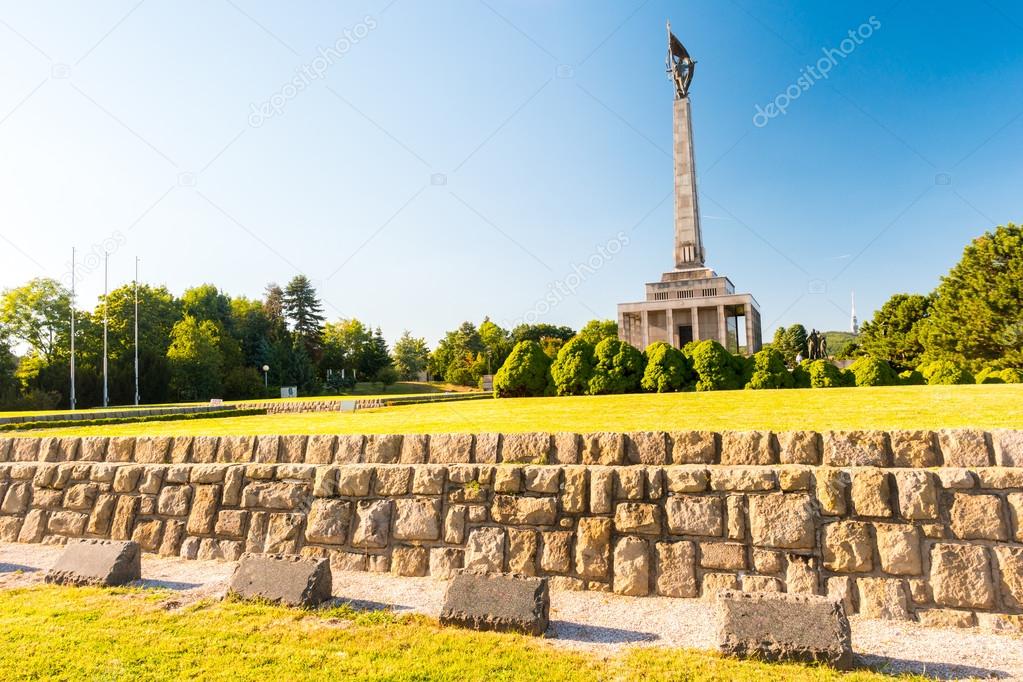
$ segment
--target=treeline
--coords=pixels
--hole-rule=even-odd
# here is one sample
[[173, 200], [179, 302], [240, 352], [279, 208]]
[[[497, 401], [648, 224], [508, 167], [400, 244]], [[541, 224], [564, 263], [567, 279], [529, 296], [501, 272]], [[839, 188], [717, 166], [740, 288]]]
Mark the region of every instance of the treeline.
[[[141, 402], [204, 401], [214, 397], [241, 399], [278, 395], [279, 386], [296, 385], [302, 394], [338, 393], [360, 381], [377, 381], [387, 385], [424, 368], [429, 353], [424, 340], [405, 334], [395, 345], [395, 358], [380, 331], [352, 318], [326, 323], [322, 304], [307, 278], [298, 275], [284, 287], [269, 283], [261, 300], [228, 295], [210, 283], [189, 289], [178, 298], [162, 286], [138, 285], [139, 336], [138, 345]], [[36, 279], [0, 294], [0, 408], [17, 409], [68, 407], [69, 391], [71, 293], [54, 279]], [[76, 395], [79, 408], [102, 404], [103, 322], [105, 312], [108, 325], [108, 384], [111, 404], [131, 404], [134, 399], [134, 357], [135, 287], [132, 283], [111, 291], [93, 310], [76, 310]]]

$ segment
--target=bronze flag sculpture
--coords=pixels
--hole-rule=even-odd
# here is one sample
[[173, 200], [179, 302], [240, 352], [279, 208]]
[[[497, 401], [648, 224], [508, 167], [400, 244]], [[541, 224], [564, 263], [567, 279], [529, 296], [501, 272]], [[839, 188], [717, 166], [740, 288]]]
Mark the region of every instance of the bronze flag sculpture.
[[667, 24], [668, 40], [669, 44], [666, 62], [667, 71], [675, 85], [677, 100], [687, 97], [689, 87], [693, 77], [696, 62], [692, 59], [685, 47], [671, 31], [670, 20]]

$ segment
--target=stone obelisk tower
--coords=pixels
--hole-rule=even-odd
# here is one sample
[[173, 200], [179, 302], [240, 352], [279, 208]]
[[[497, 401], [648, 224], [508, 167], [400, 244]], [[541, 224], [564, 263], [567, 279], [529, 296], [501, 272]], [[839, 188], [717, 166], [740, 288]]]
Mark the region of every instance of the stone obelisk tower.
[[690, 101], [687, 95], [674, 99], [673, 118], [673, 146], [675, 181], [675, 203], [674, 207], [675, 223], [675, 266], [678, 270], [704, 267], [705, 260], [700, 221], [696, 181], [695, 161], [693, 149]]

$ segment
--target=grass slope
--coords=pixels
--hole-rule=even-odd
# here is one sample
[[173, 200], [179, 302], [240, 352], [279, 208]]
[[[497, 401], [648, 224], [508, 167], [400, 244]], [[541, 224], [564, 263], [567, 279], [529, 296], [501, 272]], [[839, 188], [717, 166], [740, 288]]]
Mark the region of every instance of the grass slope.
[[163, 607], [171, 592], [113, 589], [44, 587], [0, 592], [0, 679], [112, 679], [135, 680], [190, 679], [237, 680], [563, 680], [567, 681], [614, 680], [880, 680], [893, 679], [867, 670], [841, 674], [826, 668], [739, 661], [697, 651], [653, 649], [638, 650], [608, 659], [559, 649], [528, 637], [440, 628], [434, 620], [419, 616], [397, 616], [389, 612], [357, 612], [346, 606], [310, 612], [233, 601], [197, 603], [173, 612]]
[[926, 429], [953, 427], [998, 428], [1023, 428], [1023, 385], [924, 386], [746, 391], [487, 400], [392, 407], [346, 414], [338, 413], [287, 414], [219, 419], [203, 423], [173, 422], [91, 427], [36, 431], [25, 435], [230, 435], [344, 433], [397, 433], [569, 431], [587, 432], [611, 430], [733, 430]]

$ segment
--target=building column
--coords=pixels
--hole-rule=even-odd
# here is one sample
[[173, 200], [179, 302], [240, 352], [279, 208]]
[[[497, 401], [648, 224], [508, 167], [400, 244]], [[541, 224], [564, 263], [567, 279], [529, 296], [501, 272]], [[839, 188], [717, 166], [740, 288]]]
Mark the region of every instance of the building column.
[[669, 346], [677, 347], [676, 340], [676, 333], [673, 313], [673, 309], [669, 307], [666, 311], [666, 326]]
[[699, 316], [699, 307], [690, 308], [692, 330], [693, 332], [693, 337], [694, 341], [698, 341], [702, 340], [700, 335]]
[[727, 348], [727, 324], [724, 310], [724, 306], [719, 304], [717, 307], [717, 331], [719, 343]]
[[649, 345], [649, 320], [648, 311], [644, 309], [641, 313], [642, 341], [642, 351]]
[[746, 331], [747, 352], [750, 356], [756, 352], [753, 341], [754, 337], [753, 307], [751, 303], [746, 303], [744, 309], [744, 319]]

